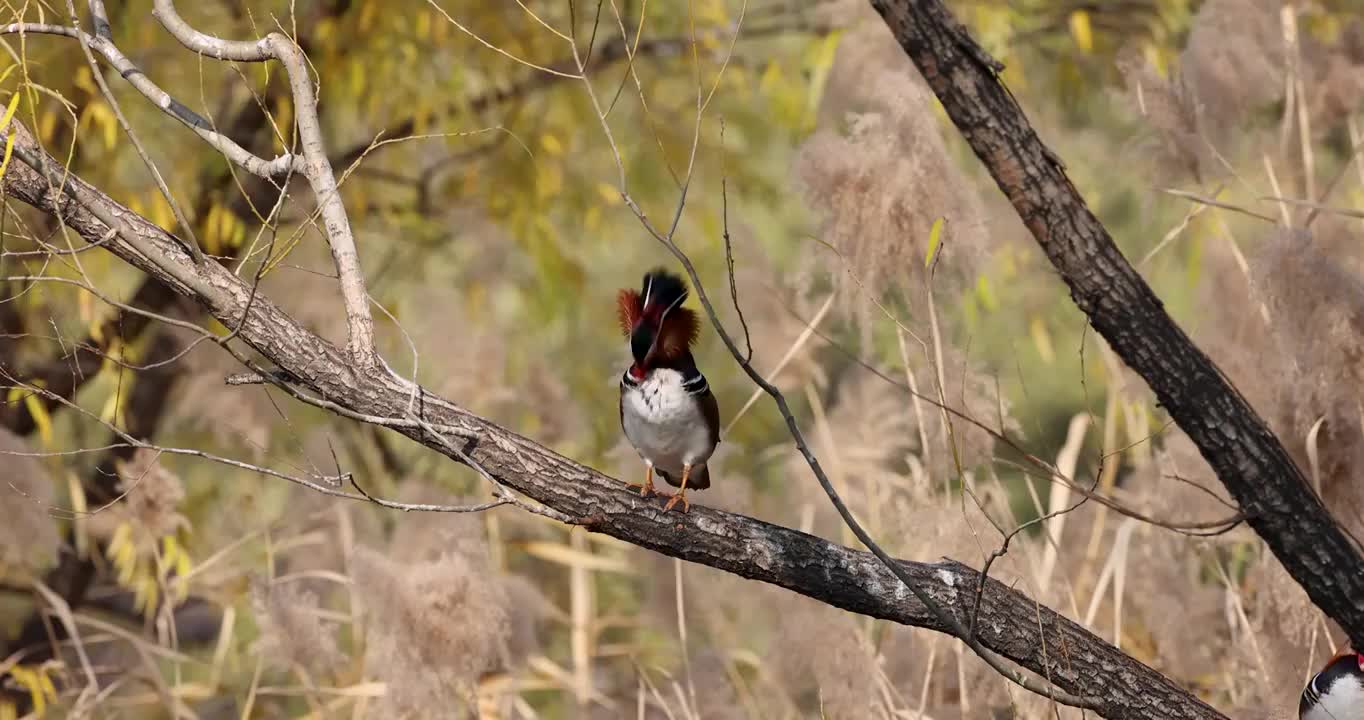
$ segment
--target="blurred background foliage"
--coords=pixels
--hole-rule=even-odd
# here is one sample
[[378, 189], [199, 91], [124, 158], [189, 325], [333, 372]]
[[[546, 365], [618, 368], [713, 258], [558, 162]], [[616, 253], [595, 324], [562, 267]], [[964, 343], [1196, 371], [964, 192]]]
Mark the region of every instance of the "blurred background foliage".
[[[614, 322], [614, 292], [672, 257], [640, 227], [621, 190], [657, 225], [668, 227], [686, 190], [677, 233], [732, 333], [741, 327], [728, 295], [726, 233], [757, 368], [776, 377], [853, 505], [894, 553], [929, 560], [945, 554], [978, 566], [1006, 531], [1076, 498], [1028, 477], [1026, 458], [1067, 455], [1076, 481], [1148, 511], [1228, 510], [1172, 481], [1210, 478], [1148, 394], [1094, 335], [1037, 248], [866, 3], [714, 0], [608, 3], [222, 0], [180, 7], [195, 28], [234, 39], [283, 30], [307, 50], [318, 84], [327, 143], [358, 238], [389, 364], [466, 407], [629, 482], [644, 470], [619, 435], [616, 382], [629, 354]], [[4, 515], [25, 519], [0, 532], [0, 630], [13, 640], [32, 619], [37, 580], [64, 593], [58, 572], [80, 564], [91, 574], [72, 604], [111, 625], [86, 628], [104, 688], [95, 717], [310, 717], [460, 714], [475, 696], [486, 717], [620, 717], [642, 710], [650, 717], [1040, 717], [1049, 713], [938, 637], [843, 614], [502, 508], [480, 516], [417, 516], [329, 499], [277, 479], [187, 457], [70, 452], [109, 444], [98, 418], [167, 446], [189, 447], [302, 475], [356, 474], [376, 496], [445, 502], [486, 497], [478, 476], [406, 441], [300, 405], [266, 388], [224, 386], [231, 360], [203, 343], [154, 372], [129, 370], [173, 357], [189, 339], [163, 326], [132, 330], [114, 308], [73, 287], [21, 277], [90, 278], [106, 296], [228, 332], [110, 256], [23, 254], [66, 237], [52, 221], [6, 206], [2, 367], [25, 382], [7, 382], [6, 445], [48, 455], [16, 458]], [[1225, 366], [1280, 431], [1305, 436], [1290, 420], [1321, 409], [1269, 406], [1277, 375], [1237, 374], [1251, 345], [1231, 339], [1269, 309], [1246, 288], [1270, 225], [1235, 209], [1302, 218], [1302, 207], [1263, 198], [1319, 198], [1329, 179], [1350, 169], [1364, 48], [1357, 3], [1250, 0], [964, 0], [948, 4], [1006, 69], [1002, 76], [1100, 218], [1179, 321]], [[1031, 578], [1022, 588], [1229, 709], [1293, 701], [1303, 672], [1326, 648], [1324, 627], [1245, 528], [1206, 540], [1141, 526], [1090, 503], [996, 567]], [[306, 185], [279, 192], [227, 163], [105, 67], [105, 77], [205, 247], [322, 335], [340, 342], [346, 327]], [[79, 175], [171, 231], [177, 223], [70, 38], [6, 34], [5, 97], [18, 92], [18, 117]], [[713, 489], [692, 499], [852, 542], [820, 497], [771, 403], [759, 398], [712, 331], [697, 352], [727, 424]], [[268, 157], [294, 144], [290, 98], [279, 66], [225, 64], [187, 54], [152, 18], [150, 0], [109, 3], [114, 42], [152, 79], [244, 145]], [[35, 704], [90, 710], [80, 663], [64, 652], [17, 656], [0, 718]], [[73, 341], [103, 353], [67, 410], [23, 389], [53, 364], [69, 382]], [[1167, 630], [1166, 602], [1214, 618], [1183, 638]], [[5, 20], [64, 22], [65, 7], [7, 5]], [[1279, 615], [1297, 612], [1277, 656], [1253, 639]], [[1008, 435], [1014, 446], [905, 392], [910, 387]], [[1362, 183], [1346, 176], [1329, 203], [1358, 208]], [[1328, 245], [1340, 267], [1353, 267], [1353, 244]], [[1252, 656], [1258, 685], [1237, 673]]]

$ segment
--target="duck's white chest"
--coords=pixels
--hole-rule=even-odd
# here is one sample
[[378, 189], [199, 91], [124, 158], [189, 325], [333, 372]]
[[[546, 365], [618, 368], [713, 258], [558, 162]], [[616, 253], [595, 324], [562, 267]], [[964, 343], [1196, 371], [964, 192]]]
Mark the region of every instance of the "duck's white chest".
[[656, 369], [636, 385], [622, 384], [622, 424], [625, 435], [644, 460], [669, 473], [681, 473], [683, 465], [697, 465], [706, 461], [714, 449], [710, 442], [710, 432], [696, 398], [688, 393], [683, 384], [683, 374], [671, 369]]
[[1315, 695], [1326, 689], [1325, 696], [1318, 695], [1317, 703], [1302, 715], [1303, 720], [1364, 720], [1364, 685], [1352, 677], [1338, 677], [1329, 689], [1317, 687], [1318, 681], [1315, 676], [1307, 692]]

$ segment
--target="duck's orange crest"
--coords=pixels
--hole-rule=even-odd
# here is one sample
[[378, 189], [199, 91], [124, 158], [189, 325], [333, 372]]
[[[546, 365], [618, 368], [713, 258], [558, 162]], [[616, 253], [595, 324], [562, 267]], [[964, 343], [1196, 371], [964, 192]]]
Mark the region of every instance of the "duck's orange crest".
[[667, 360], [676, 359], [686, 352], [699, 337], [700, 325], [699, 320], [695, 312], [687, 308], [678, 307], [668, 314], [664, 321], [664, 325], [658, 337], [658, 352], [661, 358]]
[[[646, 321], [655, 327], [655, 358], [664, 361], [675, 359], [685, 353], [698, 340], [700, 329], [700, 319], [694, 311], [683, 307], [674, 307], [669, 311], [664, 307], [654, 304], [647, 308], [643, 304], [642, 295], [637, 291], [629, 288], [618, 291], [617, 308], [618, 321], [622, 335], [628, 337], [639, 322]], [[662, 326], [657, 326], [661, 319]]]
[[631, 289], [621, 289], [618, 294], [618, 300], [617, 304], [618, 318], [622, 334], [628, 337], [632, 329], [642, 315], [642, 299], [640, 293]]

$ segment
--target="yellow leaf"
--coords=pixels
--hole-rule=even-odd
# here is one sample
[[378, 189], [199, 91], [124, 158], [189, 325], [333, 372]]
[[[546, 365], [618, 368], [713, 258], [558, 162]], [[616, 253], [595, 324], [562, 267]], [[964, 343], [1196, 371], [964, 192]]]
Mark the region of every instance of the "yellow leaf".
[[104, 422], [119, 427], [118, 418], [119, 403], [122, 393], [110, 393], [100, 413], [100, 419]]
[[122, 550], [123, 546], [130, 541], [131, 533], [131, 525], [125, 522], [120, 524], [116, 527], [112, 537], [106, 547], [105, 552], [106, 556], [111, 560], [115, 560]]
[[[0, 161], [0, 176], [3, 176], [7, 168], [11, 158], [15, 140], [15, 133], [10, 133], [7, 137], [3, 157]], [[16, 91], [11, 97], [5, 113], [2, 119], [0, 119], [0, 130], [7, 126], [12, 118], [17, 106], [20, 94]], [[55, 122], [55, 115], [44, 116], [47, 117], [53, 117]]]
[[806, 103], [806, 124], [812, 126], [816, 121], [819, 104], [823, 95], [828, 75], [833, 65], [842, 33], [836, 31], [830, 33], [815, 43], [811, 59], [812, 70], [810, 76], [810, 87]]
[[84, 519], [87, 511], [87, 498], [82, 483], [75, 473], [67, 472], [68, 490], [73, 517], [72, 530], [78, 557], [84, 559], [88, 557], [89, 547], [89, 539], [85, 527]]
[[192, 571], [192, 561], [190, 555], [182, 549], [177, 556], [174, 566], [175, 572], [178, 577], [183, 579], [188, 578]]
[[[96, 327], [99, 323], [94, 323], [94, 303], [93, 298], [89, 293], [83, 292], [77, 293], [78, 313], [78, 317], [83, 324], [90, 325], [90, 333], [93, 337], [96, 333]], [[100, 338], [95, 338], [98, 343]]]
[[3, 117], [0, 117], [0, 131], [8, 126], [16, 111], [21, 94], [17, 91], [12, 94]]
[[1092, 30], [1089, 13], [1085, 10], [1075, 10], [1070, 14], [1069, 21], [1071, 35], [1082, 52], [1089, 53], [1093, 48], [1093, 41]]
[[536, 163], [535, 191], [538, 198], [545, 199], [555, 197], [562, 191], [563, 183], [563, 169], [558, 163], [546, 162]]
[[173, 212], [169, 204], [163, 195], [158, 191], [151, 191], [151, 198], [150, 219], [156, 224], [166, 231], [171, 232], [175, 229], [175, 220]]
[[1154, 43], [1147, 43], [1143, 49], [1143, 53], [1144, 57], [1162, 79], [1169, 79], [1169, 58], [1167, 53]]
[[699, 4], [695, 9], [697, 18], [711, 25], [724, 25], [728, 24], [729, 20], [724, 2], [719, 2], [713, 1]]
[[49, 665], [44, 664], [32, 666], [16, 665], [10, 669], [10, 674], [15, 681], [29, 692], [33, 708], [33, 714], [37, 717], [43, 717], [48, 702], [55, 702], [57, 698], [55, 686], [48, 674]]
[[245, 242], [246, 234], [246, 229], [245, 224], [235, 220], [234, 216], [234, 229], [229, 242], [229, 247], [234, 248], [241, 248]]
[[202, 250], [211, 255], [219, 254], [219, 245], [218, 224], [219, 216], [222, 211], [218, 202], [212, 201], [201, 226], [201, 236]]
[[82, 66], [77, 69], [73, 82], [75, 87], [82, 90], [91, 95], [97, 95], [99, 91], [95, 84], [89, 67]]
[[548, 154], [556, 156], [563, 154], [563, 145], [555, 136], [549, 133], [544, 133], [540, 139], [540, 143], [543, 148]]
[[25, 395], [24, 400], [25, 405], [37, 428], [42, 442], [44, 446], [51, 447], [53, 442], [52, 424], [47, 409], [38, 393], [30, 392]]
[[161, 538], [162, 551], [160, 560], [167, 569], [176, 563], [180, 549], [174, 535], [167, 534]]
[[939, 217], [935, 219], [930, 231], [925, 259], [924, 263], [926, 268], [930, 267], [940, 244], [942, 232], [945, 222], [945, 217]]
[[316, 23], [313, 30], [320, 45], [327, 45], [335, 33], [336, 27], [336, 22], [334, 18], [329, 17], [325, 17]]
[[45, 141], [50, 142], [54, 136], [58, 121], [57, 113], [48, 111], [40, 117], [39, 124], [39, 137]]
[[[122, 362], [124, 357], [124, 347], [119, 337], [115, 337], [110, 340], [105, 352], [105, 357], [103, 358], [99, 372], [111, 375], [115, 375], [120, 371]], [[102, 323], [96, 325], [101, 328], [100, 335], [103, 336]]]
[[156, 602], [159, 595], [157, 581], [150, 574], [141, 578], [134, 588], [134, 608], [143, 612], [145, 617], [149, 619], [155, 614]]
[[998, 307], [998, 303], [986, 276], [982, 274], [978, 278], [976, 286], [976, 294], [984, 310], [988, 312], [995, 311]]
[[355, 58], [350, 64], [349, 82], [350, 86], [350, 93], [354, 96], [358, 97], [364, 94], [367, 79], [365, 63]]
[[782, 79], [782, 74], [780, 66], [774, 61], [770, 61], [763, 72], [759, 84], [759, 91], [765, 94], [771, 92], [776, 84]]
[[620, 193], [616, 186], [610, 184], [605, 182], [599, 182], [596, 186], [598, 192], [606, 205], [611, 206], [620, 204], [622, 200]]
[[[287, 97], [281, 96], [276, 103], [275, 116], [275, 123], [287, 144], [292, 145], [294, 139], [293, 116], [293, 109], [291, 100]], [[274, 141], [279, 146], [278, 150], [283, 151], [284, 147], [280, 144], [280, 140], [277, 136]]]
[[103, 137], [106, 149], [113, 149], [116, 143], [118, 126], [117, 125], [117, 118], [109, 107], [103, 103], [99, 103], [101, 110], [99, 116], [100, 123], [104, 132]]

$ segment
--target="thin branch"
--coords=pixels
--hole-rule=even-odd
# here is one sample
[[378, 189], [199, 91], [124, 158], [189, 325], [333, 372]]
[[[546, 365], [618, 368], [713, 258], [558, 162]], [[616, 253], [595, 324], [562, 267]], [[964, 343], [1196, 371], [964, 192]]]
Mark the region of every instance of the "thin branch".
[[15, 23], [0, 26], [0, 35], [13, 34], [46, 34], [83, 39], [111, 65], [116, 71], [153, 104], [188, 127], [207, 143], [231, 161], [255, 175], [265, 178], [278, 177], [302, 165], [302, 159], [287, 153], [269, 161], [250, 152], [228, 137], [217, 132], [207, 120], [171, 96], [152, 81], [114, 45], [111, 39], [89, 35], [74, 27], [34, 23]]
[[[92, 51], [88, 35], [82, 32], [76, 34], [93, 78], [99, 89], [101, 94], [147, 169], [161, 194], [167, 202], [185, 239], [187, 247], [198, 262], [204, 262], [205, 258], [191, 224], [174, 195], [168, 187], [159, 169], [151, 159], [138, 136], [133, 130], [122, 110], [121, 106], [105, 81]], [[79, 17], [76, 10], [74, 0], [67, 0], [68, 11], [73, 27], [80, 28]], [[106, 33], [110, 32], [106, 18], [105, 25]]]

